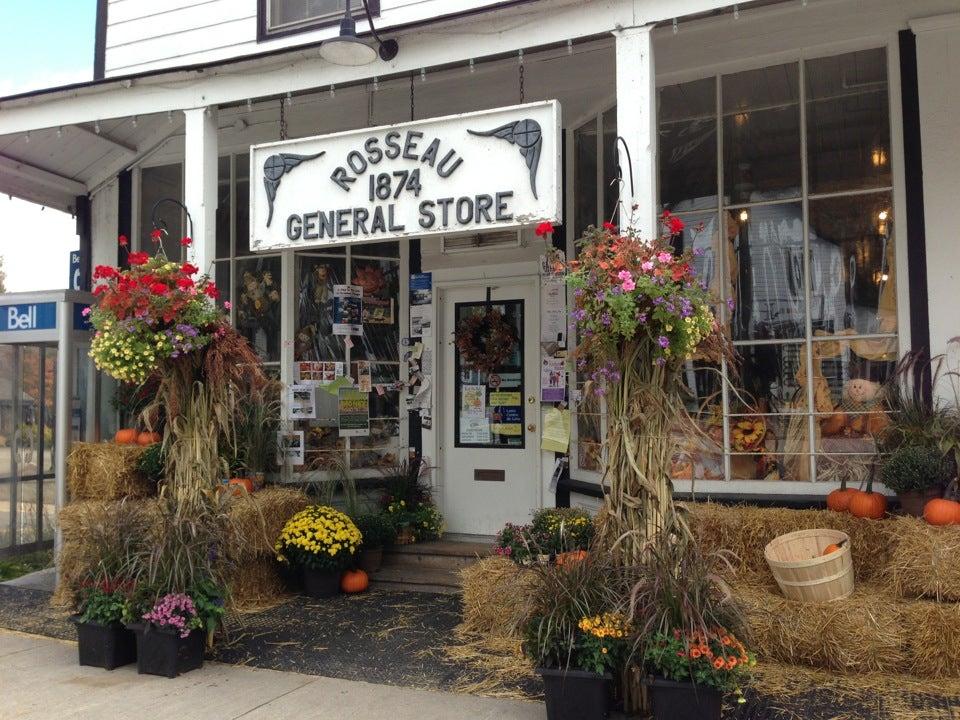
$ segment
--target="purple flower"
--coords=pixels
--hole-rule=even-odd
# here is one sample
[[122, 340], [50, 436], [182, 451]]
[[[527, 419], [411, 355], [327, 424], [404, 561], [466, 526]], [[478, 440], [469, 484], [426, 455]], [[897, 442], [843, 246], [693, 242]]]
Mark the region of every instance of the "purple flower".
[[606, 297], [604, 292], [602, 291], [598, 291], [595, 293], [595, 297], [597, 301], [601, 302], [605, 301]]
[[570, 313], [572, 318], [579, 322], [585, 319], [586, 315], [586, 310], [579, 308], [574, 310]]
[[645, 313], [640, 313], [637, 315], [637, 319], [639, 323], [646, 323], [647, 319], [647, 314]]
[[702, 256], [704, 253], [704, 249], [700, 247], [695, 247], [693, 250], [693, 255], [698, 256]]
[[669, 339], [665, 336], [661, 335], [658, 339], [659, 344], [663, 349], [668, 348], [670, 343]]
[[575, 297], [579, 297], [583, 295], [584, 291], [582, 288], [576, 288], [573, 293]]
[[666, 360], [662, 357], [657, 357], [655, 361], [656, 364], [661, 367], [665, 365]]
[[726, 301], [727, 306], [730, 312], [733, 312], [735, 307], [735, 302], [732, 298], [728, 298]]
[[601, 321], [603, 325], [608, 326], [612, 323], [612, 318], [608, 312], [604, 312], [601, 317]]

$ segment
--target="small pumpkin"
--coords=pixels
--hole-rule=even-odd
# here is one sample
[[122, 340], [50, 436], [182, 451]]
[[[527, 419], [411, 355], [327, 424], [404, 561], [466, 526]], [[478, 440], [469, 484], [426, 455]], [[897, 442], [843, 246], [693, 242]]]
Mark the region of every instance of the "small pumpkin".
[[353, 570], [346, 570], [341, 577], [341, 589], [344, 593], [351, 594], [365, 592], [369, 586], [369, 576], [365, 571], [358, 569]]
[[233, 496], [237, 497], [254, 492], [254, 487], [252, 479], [248, 478], [230, 478], [227, 484]]
[[848, 512], [850, 501], [854, 494], [859, 490], [852, 488], [846, 488], [846, 478], [841, 480], [841, 485], [839, 489], [834, 490], [827, 495], [826, 502], [828, 509], [837, 512]]
[[940, 526], [955, 524], [960, 524], [960, 503], [948, 499], [939, 498], [933, 499], [926, 503], [923, 514], [924, 519], [930, 524]]
[[138, 432], [136, 429], [128, 428], [117, 430], [114, 437], [115, 442], [119, 444], [134, 444], [137, 442]]
[[140, 432], [137, 437], [136, 441], [139, 446], [148, 446], [160, 442], [161, 438], [160, 434], [155, 432]]
[[871, 473], [864, 491], [856, 490], [851, 497], [848, 510], [853, 516], [866, 519], [882, 519], [887, 512], [887, 497], [881, 493], [873, 491], [873, 473]]
[[826, 546], [822, 552], [820, 556], [826, 556], [831, 554], [840, 550], [845, 543], [845, 540], [842, 540], [838, 543], [833, 543]]
[[566, 565], [570, 565], [585, 559], [588, 555], [588, 551], [582, 550], [570, 551], [557, 554], [555, 561], [558, 566]]

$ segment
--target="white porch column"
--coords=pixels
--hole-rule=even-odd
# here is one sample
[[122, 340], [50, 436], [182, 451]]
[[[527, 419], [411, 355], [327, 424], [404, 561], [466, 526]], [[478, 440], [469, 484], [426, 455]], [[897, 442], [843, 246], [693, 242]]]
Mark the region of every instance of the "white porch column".
[[193, 223], [193, 243], [188, 251], [188, 260], [199, 268], [201, 273], [206, 272], [214, 279], [213, 259], [215, 255], [218, 166], [217, 107], [201, 107], [184, 110], [185, 122], [184, 203], [190, 213]]
[[[617, 131], [622, 141], [617, 144], [624, 184], [621, 189], [620, 225], [631, 225], [645, 238], [653, 238], [657, 233], [657, 167], [656, 102], [652, 26], [634, 27], [615, 31], [617, 110]], [[632, 183], [630, 176], [632, 164]]]

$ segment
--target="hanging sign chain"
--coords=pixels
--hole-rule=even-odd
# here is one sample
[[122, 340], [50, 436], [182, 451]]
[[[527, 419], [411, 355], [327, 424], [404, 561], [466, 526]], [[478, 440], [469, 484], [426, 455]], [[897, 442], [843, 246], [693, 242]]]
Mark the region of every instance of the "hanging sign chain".
[[411, 72], [410, 79], [410, 119], [412, 122], [415, 118], [415, 89], [414, 76]]
[[279, 122], [280, 126], [280, 140], [284, 140], [288, 139], [288, 127], [286, 115], [286, 105], [282, 97], [280, 100], [280, 118]]
[[524, 76], [523, 51], [520, 49], [519, 58], [519, 91], [520, 103], [523, 104], [525, 99]]

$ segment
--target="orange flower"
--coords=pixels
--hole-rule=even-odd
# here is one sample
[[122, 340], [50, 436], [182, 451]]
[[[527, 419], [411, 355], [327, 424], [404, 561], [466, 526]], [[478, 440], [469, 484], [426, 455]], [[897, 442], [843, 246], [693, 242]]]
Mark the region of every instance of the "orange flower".
[[729, 657], [726, 662], [726, 666], [729, 671], [735, 668], [738, 663], [737, 659], [734, 657]]
[[694, 659], [696, 659], [700, 658], [702, 653], [701, 652], [699, 648], [695, 647], [690, 649], [690, 657]]
[[724, 660], [721, 658], [716, 658], [713, 663], [715, 669], [719, 670], [724, 668], [725, 664]]

